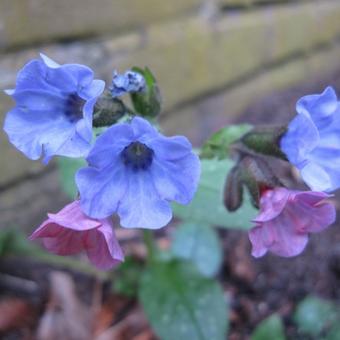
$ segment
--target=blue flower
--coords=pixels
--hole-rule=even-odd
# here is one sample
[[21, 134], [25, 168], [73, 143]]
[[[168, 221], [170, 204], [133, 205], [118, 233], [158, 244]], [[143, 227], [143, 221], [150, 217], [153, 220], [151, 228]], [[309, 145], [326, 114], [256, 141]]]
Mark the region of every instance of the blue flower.
[[115, 71], [113, 74], [112, 86], [110, 89], [111, 93], [114, 98], [122, 95], [126, 93], [131, 93], [140, 92], [145, 91], [146, 85], [144, 77], [140, 74], [129, 70], [123, 74], [119, 74]]
[[8, 135], [11, 143], [29, 158], [35, 160], [40, 158], [43, 154], [45, 164], [53, 155], [58, 155], [70, 157], [79, 157], [86, 156], [90, 150], [92, 137], [92, 116], [95, 103], [104, 90], [105, 84], [102, 80], [93, 80], [93, 71], [86, 66], [75, 64], [59, 65], [47, 57], [41, 54], [41, 60], [34, 60], [26, 64], [18, 74], [15, 89], [5, 91], [16, 101], [16, 106], [8, 112], [5, 120], [4, 129]]
[[327, 87], [323, 93], [319, 95], [309, 95], [301, 98], [297, 103], [296, 108], [298, 114], [289, 124], [287, 133], [281, 138], [281, 149], [286, 155], [289, 161], [299, 169], [302, 177], [312, 190], [329, 192], [335, 190], [340, 187], [340, 106], [335, 92], [332, 87]]
[[144, 119], [137, 117], [129, 123], [116, 124], [104, 132], [97, 140], [87, 159], [89, 167], [80, 169], [76, 175], [76, 182], [80, 193], [82, 210], [89, 216], [95, 218], [104, 218], [116, 213], [120, 216], [122, 226], [129, 228], [142, 228], [157, 229], [167, 224], [172, 217], [172, 213], [169, 201], [175, 201], [181, 204], [188, 204], [192, 199], [197, 187], [200, 175], [200, 160], [192, 151], [192, 146], [186, 138], [181, 136], [167, 137], [162, 135]]

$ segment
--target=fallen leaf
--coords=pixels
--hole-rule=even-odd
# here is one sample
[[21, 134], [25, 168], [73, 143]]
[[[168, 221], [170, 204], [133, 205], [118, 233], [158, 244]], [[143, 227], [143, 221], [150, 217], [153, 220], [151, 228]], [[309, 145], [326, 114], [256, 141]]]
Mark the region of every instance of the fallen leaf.
[[23, 300], [16, 298], [7, 298], [0, 301], [0, 332], [6, 332], [12, 329], [16, 329], [26, 327], [33, 324], [36, 316], [36, 312], [33, 306]]
[[75, 284], [71, 277], [65, 273], [61, 272], [52, 272], [50, 275], [51, 291], [50, 298], [45, 312], [40, 320], [37, 332], [37, 340], [57, 340], [61, 339], [66, 340], [88, 340], [92, 339], [92, 326], [91, 317], [92, 313], [91, 309], [80, 301], [75, 292]]

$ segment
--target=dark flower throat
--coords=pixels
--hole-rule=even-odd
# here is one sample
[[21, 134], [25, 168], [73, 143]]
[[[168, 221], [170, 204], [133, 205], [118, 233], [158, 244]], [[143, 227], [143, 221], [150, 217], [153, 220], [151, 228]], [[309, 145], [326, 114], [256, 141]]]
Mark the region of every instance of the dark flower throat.
[[86, 101], [79, 97], [79, 95], [75, 93], [71, 93], [66, 100], [65, 111], [64, 111], [67, 118], [71, 123], [77, 122], [79, 120], [83, 117], [83, 107]]
[[153, 154], [154, 154], [153, 150], [148, 147], [144, 144], [139, 142], [134, 142], [129, 145], [121, 152], [121, 156], [124, 164], [129, 167], [136, 171], [141, 170], [146, 170], [151, 166], [153, 158]]

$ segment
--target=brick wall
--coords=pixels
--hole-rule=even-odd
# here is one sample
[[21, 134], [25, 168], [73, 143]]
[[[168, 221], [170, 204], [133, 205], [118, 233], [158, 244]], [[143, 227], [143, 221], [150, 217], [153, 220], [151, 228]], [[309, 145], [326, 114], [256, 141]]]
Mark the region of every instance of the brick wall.
[[[75, 62], [87, 64], [94, 69], [98, 76], [109, 81], [113, 69], [125, 70], [133, 65], [147, 65], [152, 69], [160, 83], [163, 93], [165, 109], [162, 117], [165, 129], [170, 133], [186, 133], [196, 144], [220, 124], [233, 121], [253, 100], [309, 79], [321, 76], [340, 68], [340, 0], [283, 1], [273, 0], [182, 0], [163, 1], [154, 0], [1, 0], [0, 5], [0, 90], [14, 86], [16, 72], [28, 60], [37, 56], [40, 50], [59, 62]], [[42, 204], [53, 207], [64, 199], [57, 191], [57, 180], [53, 165], [46, 169], [37, 162], [28, 161], [9, 145], [4, 134], [0, 131], [0, 213], [0, 224], [17, 223], [30, 224], [42, 211]], [[0, 93], [0, 121], [11, 104], [10, 99]], [[21, 206], [33, 218], [26, 221], [15, 214], [17, 206]], [[27, 187], [28, 181], [37, 185]], [[36, 197], [34, 203], [29, 196]]]

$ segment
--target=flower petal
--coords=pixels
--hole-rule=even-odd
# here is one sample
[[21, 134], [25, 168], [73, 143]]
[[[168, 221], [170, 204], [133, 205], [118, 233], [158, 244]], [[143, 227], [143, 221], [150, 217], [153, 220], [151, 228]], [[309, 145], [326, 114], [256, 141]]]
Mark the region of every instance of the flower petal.
[[84, 239], [85, 243], [85, 247], [89, 260], [98, 268], [103, 270], [107, 270], [113, 267], [123, 261], [124, 257], [122, 250], [114, 234], [112, 223], [107, 219], [102, 221], [103, 223], [101, 227], [97, 229], [88, 231]]
[[50, 220], [45, 221], [30, 237], [31, 241], [32, 240], [42, 237], [44, 246], [48, 251], [58, 255], [71, 255], [76, 254], [82, 251], [83, 249], [82, 235], [81, 232], [73, 231], [75, 230], [65, 228], [57, 224]]
[[111, 165], [116, 161], [120, 161], [118, 157], [121, 151], [134, 140], [133, 132], [129, 124], [117, 124], [112, 126], [108, 129], [101, 135], [97, 139], [95, 144], [87, 158], [89, 165], [101, 169]]
[[140, 117], [134, 117], [131, 122], [131, 126], [133, 130], [135, 139], [136, 140], [140, 141], [142, 143], [147, 143], [151, 139], [155, 138], [159, 136], [159, 134], [157, 131], [147, 120]]
[[172, 213], [169, 203], [160, 198], [153, 183], [151, 176], [147, 171], [135, 172], [131, 170], [126, 170], [128, 182], [127, 189], [118, 207], [118, 214], [121, 219], [121, 226], [128, 228], [136, 228], [157, 229], [166, 225], [172, 219]]
[[91, 148], [91, 144], [83, 139], [77, 132], [72, 132], [72, 134], [64, 136], [63, 142], [60, 146], [49, 149], [46, 147], [44, 148], [46, 157], [49, 158], [55, 155], [61, 156], [78, 158], [79, 157], [86, 157]]
[[65, 118], [59, 114], [64, 111], [64, 109], [67, 98], [66, 94], [61, 94], [57, 91], [54, 90], [48, 91], [42, 89], [38, 90], [24, 90], [16, 91], [13, 95], [14, 100], [17, 102], [17, 106], [24, 109], [29, 113], [28, 109], [29, 110], [37, 111], [40, 112], [40, 115], [44, 116], [46, 111], [52, 113], [56, 119]]
[[46, 80], [46, 76], [48, 67], [40, 60], [33, 60], [28, 63], [18, 72], [16, 82], [16, 87], [14, 93], [17, 91], [28, 90], [38, 90], [43, 88], [47, 91], [55, 91], [55, 87], [50, 85]]
[[148, 147], [156, 151], [156, 156], [163, 160], [173, 161], [186, 156], [192, 152], [192, 145], [186, 137], [180, 136], [166, 137], [161, 135], [147, 142]]
[[267, 253], [268, 249], [272, 243], [273, 242], [273, 238], [271, 234], [271, 230], [268, 228], [263, 227], [260, 225], [254, 227], [250, 230], [248, 234], [250, 240], [252, 244], [252, 255], [257, 258], [263, 256]]
[[100, 80], [94, 79], [89, 85], [85, 87], [83, 85], [78, 91], [78, 95], [79, 93], [80, 97], [86, 100], [88, 100], [92, 98], [96, 98], [100, 96], [103, 92], [105, 88], [105, 82], [102, 80]]
[[79, 170], [76, 175], [76, 183], [80, 193], [82, 210], [88, 215], [93, 218], [105, 218], [116, 212], [120, 200], [124, 194], [126, 189], [125, 173], [123, 167], [118, 165], [102, 170], [98, 170], [94, 168], [84, 168]]
[[158, 160], [156, 156], [150, 169], [151, 175], [156, 189], [161, 199], [173, 200], [181, 204], [188, 204], [192, 199], [196, 191], [200, 175], [200, 162], [198, 157], [192, 153], [187, 153], [184, 157], [172, 162]]
[[308, 185], [312, 190], [319, 191], [324, 191], [328, 192], [333, 190], [331, 179], [329, 175], [319, 164], [311, 162], [308, 162], [300, 171], [301, 175], [303, 179]]
[[47, 56], [45, 54], [41, 53], [40, 52], [40, 56], [41, 58], [48, 67], [52, 68], [56, 68], [60, 67], [60, 64], [57, 63]]
[[296, 166], [297, 166], [304, 161], [309, 153], [318, 145], [319, 141], [319, 134], [317, 129], [310, 118], [304, 114], [298, 115], [290, 122], [287, 133], [281, 138], [280, 145], [281, 149], [286, 155], [290, 162]]
[[324, 199], [319, 197], [317, 201], [316, 193], [308, 192], [304, 192], [296, 196], [297, 202], [292, 202], [286, 206], [286, 213], [290, 214], [291, 217], [294, 221], [295, 227], [298, 233], [320, 232], [327, 228], [327, 227], [335, 222], [336, 217], [336, 213], [334, 205], [330, 203], [325, 202]]
[[260, 212], [258, 216], [254, 220], [254, 222], [265, 222], [273, 219], [277, 217], [282, 212], [286, 205], [289, 198], [290, 198], [291, 192], [284, 188], [277, 188], [274, 190], [269, 190], [264, 193], [261, 197], [260, 202]]
[[[71, 75], [75, 84], [77, 84], [76, 91], [79, 94], [85, 94], [86, 92], [86, 88], [90, 87], [94, 80], [93, 77], [94, 75], [92, 70], [88, 67], [84, 65], [78, 64], [65, 64], [60, 66], [60, 71], [65, 73]], [[89, 96], [82, 98], [87, 100], [91, 97]]]
[[309, 115], [312, 119], [318, 128], [319, 128], [324, 124], [326, 119], [334, 113], [338, 106], [336, 93], [332, 87], [327, 87], [322, 94], [310, 95], [305, 96], [300, 99], [297, 103], [296, 108], [297, 112]]
[[47, 114], [39, 118], [38, 112], [30, 111], [29, 114], [19, 108], [15, 108], [7, 113], [4, 126], [4, 130], [8, 135], [10, 142], [14, 145], [29, 158], [34, 160], [40, 158], [44, 144], [47, 150], [53, 146], [56, 149], [60, 147], [64, 142], [64, 138], [70, 136], [72, 132], [72, 126], [66, 122], [61, 122], [60, 124], [52, 125], [53, 119], [53, 113], [46, 112]]
[[66, 206], [56, 214], [48, 214], [50, 220], [57, 224], [61, 225], [65, 228], [71, 229], [77, 231], [83, 231], [96, 228], [100, 226], [101, 222], [91, 219], [85, 215], [82, 211], [80, 207], [80, 202], [77, 200]]
[[59, 90], [62, 89], [67, 92], [72, 93], [77, 93], [77, 80], [72, 73], [65, 69], [63, 65], [60, 65], [47, 58], [51, 61], [47, 61], [46, 55], [44, 61], [46, 68], [44, 78], [45, 82], [51, 86]]
[[267, 222], [268, 226], [267, 227], [275, 230], [275, 241], [269, 248], [270, 251], [277, 255], [284, 257], [290, 257], [298, 255], [303, 251], [306, 246], [308, 242], [308, 234], [303, 234], [297, 233], [294, 229], [295, 223], [289, 217], [285, 216], [285, 218], [281, 217], [269, 222]]
[[308, 241], [308, 236], [305, 234], [299, 234], [295, 232], [293, 228], [294, 224], [293, 221], [290, 221], [287, 215], [286, 216], [275, 219], [256, 226], [249, 231], [249, 237], [253, 247], [252, 254], [255, 257], [260, 257], [266, 254], [268, 250], [279, 256], [286, 257], [296, 256], [302, 252]]
[[320, 203], [326, 199], [332, 197], [332, 195], [329, 195], [323, 192], [311, 191], [301, 191], [299, 192], [295, 192], [295, 193], [294, 197], [296, 201], [306, 204], [310, 206], [314, 206]]

